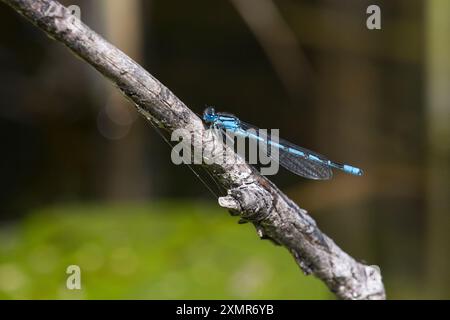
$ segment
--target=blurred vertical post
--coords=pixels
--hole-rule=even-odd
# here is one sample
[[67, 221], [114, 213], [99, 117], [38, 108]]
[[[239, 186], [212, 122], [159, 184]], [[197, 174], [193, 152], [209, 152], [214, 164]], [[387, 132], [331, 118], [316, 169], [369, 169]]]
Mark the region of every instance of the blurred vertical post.
[[[316, 125], [316, 135], [320, 144], [327, 153], [337, 159], [353, 159], [352, 161], [367, 170], [363, 178], [357, 179], [350, 176], [346, 176], [334, 181], [335, 187], [333, 193], [340, 198], [345, 199], [347, 190], [355, 191], [368, 190], [374, 187], [375, 181], [371, 175], [370, 165], [373, 160], [374, 147], [371, 122], [376, 116], [377, 108], [380, 104], [380, 74], [370, 57], [359, 55], [349, 50], [344, 50], [331, 45], [329, 50], [323, 48], [317, 60], [318, 80], [316, 92], [316, 104], [318, 119]], [[373, 252], [370, 248], [370, 239], [372, 227], [370, 220], [370, 210], [366, 204], [357, 200], [332, 209], [336, 214], [328, 215], [324, 225], [329, 225], [334, 227], [343, 246], [347, 248], [356, 256], [364, 256], [370, 261], [374, 261]], [[318, 16], [314, 17], [320, 24], [320, 29], [310, 31], [317, 33], [316, 37], [327, 37], [331, 34], [339, 34], [344, 38], [345, 29], [340, 33], [332, 31], [341, 24], [344, 14], [348, 22], [346, 26], [353, 26], [352, 33], [352, 42], [363, 48], [365, 43], [372, 41], [364, 23], [358, 23], [361, 19], [361, 13], [345, 13], [345, 6], [340, 13], [334, 8], [335, 0], [323, 0], [316, 11]], [[321, 43], [326, 43], [326, 38]]]
[[428, 255], [427, 264], [427, 283], [429, 287], [429, 291], [433, 298], [447, 298], [450, 291], [450, 204], [449, 200], [450, 184], [450, 174], [448, 168], [450, 161], [450, 41], [450, 0], [427, 0], [426, 5], [426, 21], [427, 25], [426, 36], [427, 106], [427, 122], [429, 151], [427, 177], [428, 239], [427, 251]]
[[[146, 168], [144, 153], [144, 138], [142, 122], [136, 121], [138, 116], [135, 111], [114, 86], [109, 86], [106, 90], [107, 100], [104, 108], [99, 115], [99, 129], [106, 138], [110, 139], [106, 186], [106, 197], [114, 201], [139, 200], [145, 199], [149, 191], [149, 181]], [[103, 29], [107, 39], [135, 60], [141, 63], [143, 56], [142, 49], [142, 5], [141, 0], [102, 0], [97, 2], [98, 9], [103, 18]]]

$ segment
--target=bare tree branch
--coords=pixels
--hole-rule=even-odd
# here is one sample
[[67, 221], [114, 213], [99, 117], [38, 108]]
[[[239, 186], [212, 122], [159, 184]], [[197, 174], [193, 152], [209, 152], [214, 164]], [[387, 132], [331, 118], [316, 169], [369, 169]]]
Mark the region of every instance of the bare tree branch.
[[[369, 266], [359, 263], [343, 251], [329, 238], [320, 231], [312, 218], [288, 198], [271, 182], [257, 173], [245, 162], [241, 161], [235, 164], [213, 164], [208, 167], [228, 191], [228, 196], [219, 198], [219, 204], [244, 219], [253, 223], [260, 238], [268, 239], [287, 248], [294, 257], [298, 264], [306, 274], [313, 274], [324, 281], [330, 289], [341, 299], [385, 299], [385, 293], [379, 270], [376, 266]], [[64, 44], [116, 85], [134, 104], [139, 112], [155, 124], [170, 132], [176, 129], [182, 128], [194, 132], [206, 132], [202, 121], [180, 100], [167, 88], [134, 61], [85, 25], [58, 2], [51, 0], [2, 0], [24, 16], [38, 27], [46, 32], [48, 36]], [[216, 138], [212, 138], [202, 145], [194, 143], [193, 149], [203, 151], [209, 148], [214, 148], [217, 143], [222, 143]]]

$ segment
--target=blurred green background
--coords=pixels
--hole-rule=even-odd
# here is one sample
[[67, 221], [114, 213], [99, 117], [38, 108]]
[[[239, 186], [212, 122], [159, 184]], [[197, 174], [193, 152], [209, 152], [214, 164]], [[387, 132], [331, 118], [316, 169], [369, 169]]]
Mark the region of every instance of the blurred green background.
[[[332, 297], [325, 285], [315, 278], [303, 276], [286, 250], [265, 244], [256, 237], [252, 226], [239, 227], [222, 211], [208, 204], [186, 202], [154, 205], [127, 205], [107, 206], [103, 205], [55, 207], [37, 212], [19, 226], [2, 229], [0, 252], [0, 298], [43, 299], [250, 299], [272, 299], [276, 298], [295, 299], [316, 299]], [[77, 264], [82, 271], [82, 290], [66, 290], [66, 266]]]
[[[450, 136], [449, 132], [450, 70], [450, 0], [316, 0], [220, 0], [216, 1], [148, 0], [75, 0], [62, 3], [81, 7], [81, 20], [144, 66], [198, 114], [207, 104], [231, 113], [262, 128], [279, 128], [282, 137], [340, 162], [352, 163], [366, 171], [364, 177], [353, 177], [337, 172], [330, 182], [307, 181], [282, 170], [271, 179], [297, 203], [309, 211], [322, 230], [355, 259], [380, 266], [389, 299], [450, 298]], [[48, 38], [12, 10], [0, 2], [0, 181], [0, 299], [199, 298], [334, 299], [322, 282], [302, 274], [286, 250], [259, 240], [252, 225], [240, 225], [223, 210], [188, 168], [171, 164], [169, 148], [152, 128], [114, 88], [85, 63], [73, 57], [66, 48]], [[66, 267], [73, 264], [81, 266], [82, 291], [66, 290]], [[366, 29], [366, 8], [374, 3], [381, 7], [382, 30]]]

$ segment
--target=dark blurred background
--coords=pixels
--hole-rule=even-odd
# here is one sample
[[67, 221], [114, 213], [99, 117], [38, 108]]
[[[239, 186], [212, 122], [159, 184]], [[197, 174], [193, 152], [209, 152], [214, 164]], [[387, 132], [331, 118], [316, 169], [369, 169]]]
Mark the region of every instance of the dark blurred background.
[[[450, 173], [449, 101], [450, 97], [450, 2], [446, 0], [393, 0], [379, 1], [351, 0], [223, 0], [219, 1], [145, 0], [62, 1], [64, 5], [79, 5], [83, 21], [146, 68], [197, 113], [212, 104], [217, 110], [230, 112], [262, 128], [279, 128], [283, 138], [339, 161], [353, 164], [364, 169], [364, 177], [353, 177], [337, 172], [332, 181], [312, 182], [282, 171], [271, 179], [319, 222], [320, 228], [356, 259], [380, 266], [389, 298], [450, 298]], [[334, 298], [320, 281], [302, 275], [287, 252], [258, 240], [251, 226], [237, 226], [187, 167], [172, 165], [169, 147], [109, 82], [4, 4], [0, 3], [0, 135], [2, 143], [0, 162], [0, 298], [16, 298]], [[83, 289], [76, 293], [65, 289], [65, 267], [70, 264], [81, 265]], [[366, 29], [366, 8], [373, 3], [381, 7], [382, 30]]]

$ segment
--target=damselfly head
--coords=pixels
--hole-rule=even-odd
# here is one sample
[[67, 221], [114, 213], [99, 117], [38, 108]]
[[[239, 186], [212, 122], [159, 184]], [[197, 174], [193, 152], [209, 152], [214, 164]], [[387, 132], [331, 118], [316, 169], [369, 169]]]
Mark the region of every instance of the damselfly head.
[[217, 118], [218, 116], [216, 113], [214, 108], [213, 107], [209, 107], [205, 109], [203, 115], [203, 119], [206, 123], [210, 123], [214, 122]]

